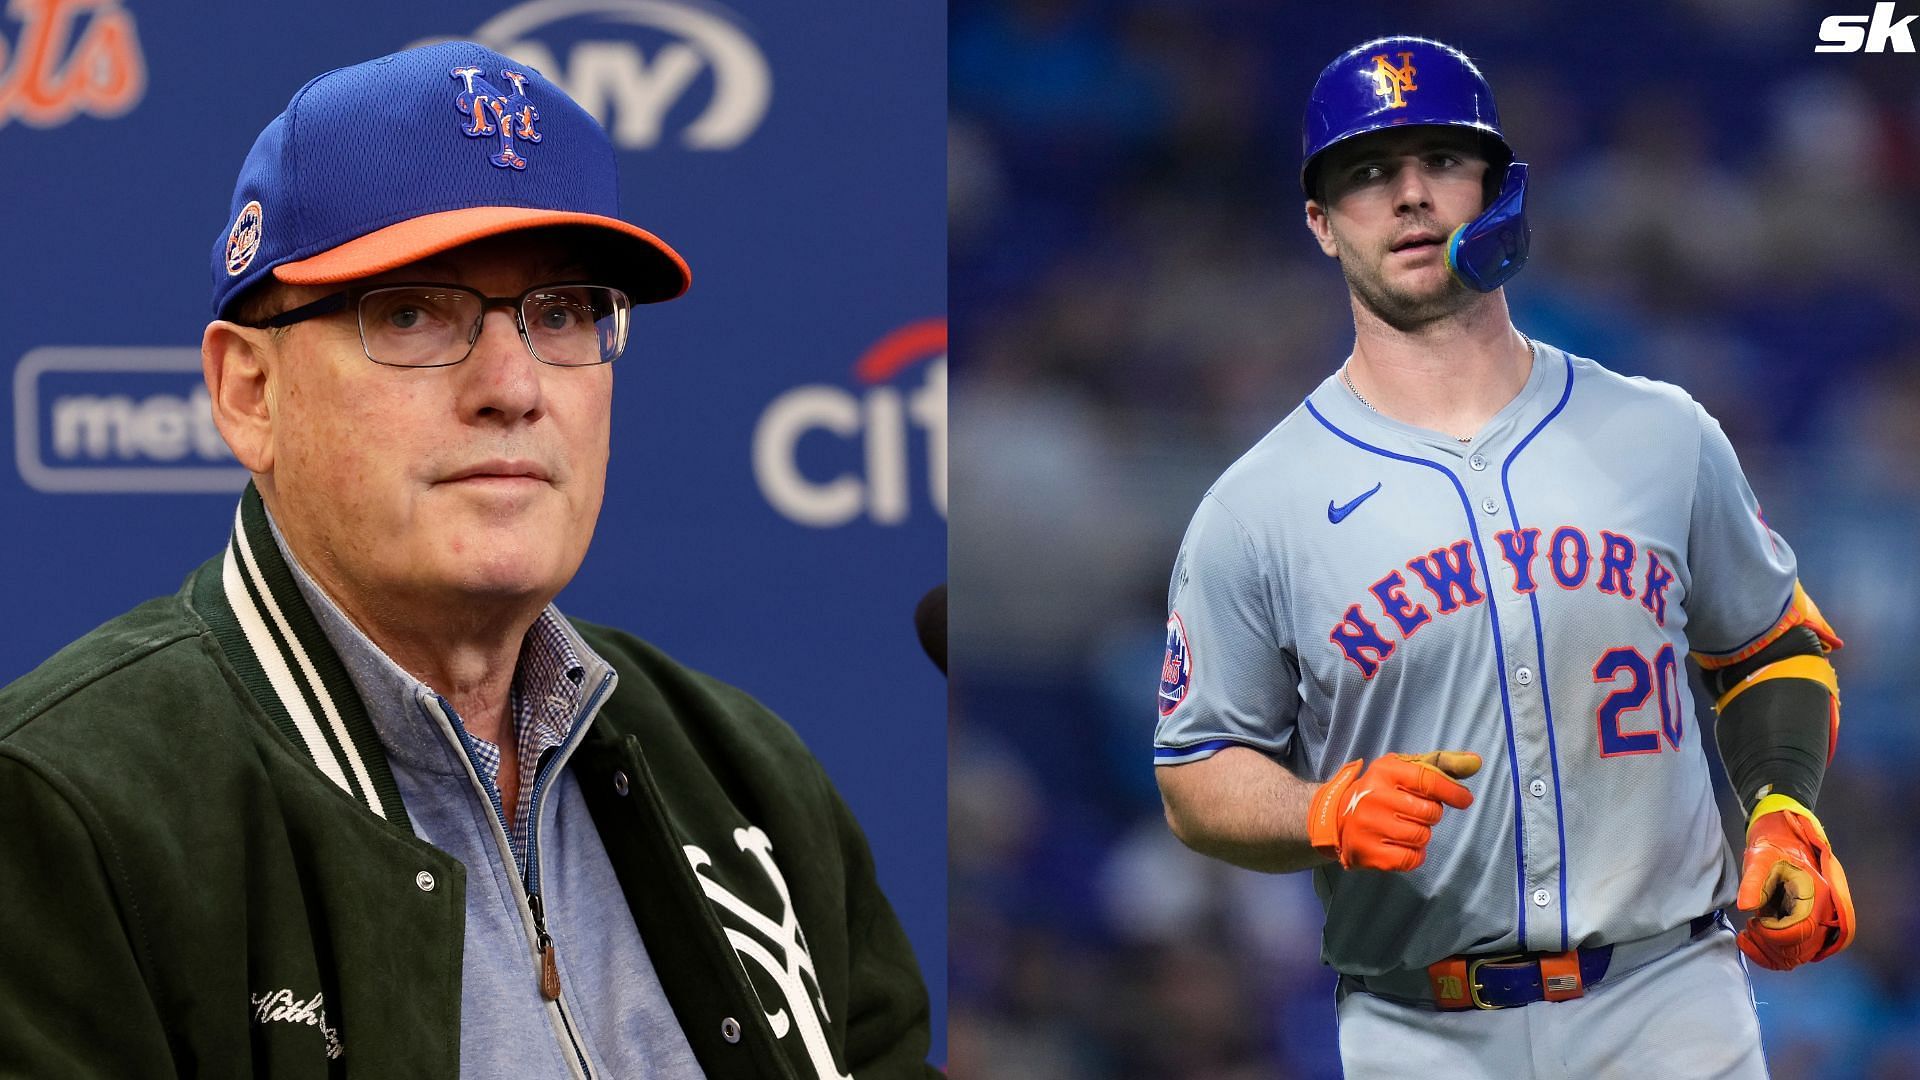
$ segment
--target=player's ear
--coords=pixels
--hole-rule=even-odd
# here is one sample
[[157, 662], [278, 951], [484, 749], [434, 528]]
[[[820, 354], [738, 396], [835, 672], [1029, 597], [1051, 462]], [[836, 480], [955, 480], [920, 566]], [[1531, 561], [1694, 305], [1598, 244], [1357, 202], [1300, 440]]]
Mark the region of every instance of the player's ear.
[[1305, 205], [1306, 222], [1324, 254], [1330, 257], [1337, 257], [1338, 249], [1332, 234], [1328, 213], [1323, 204], [1318, 199], [1308, 199]]
[[214, 423], [241, 465], [256, 474], [271, 473], [273, 464], [273, 401], [268, 374], [268, 355], [274, 346], [269, 331], [217, 320], [206, 326], [202, 342], [203, 375], [210, 396]]

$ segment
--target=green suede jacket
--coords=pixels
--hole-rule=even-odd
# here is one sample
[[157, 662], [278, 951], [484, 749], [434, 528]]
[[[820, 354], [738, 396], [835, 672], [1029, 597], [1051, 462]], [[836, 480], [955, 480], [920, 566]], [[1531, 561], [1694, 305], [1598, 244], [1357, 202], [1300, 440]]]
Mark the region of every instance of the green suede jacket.
[[[267, 532], [257, 495], [249, 487], [227, 552], [194, 572], [178, 595], [151, 601], [89, 634], [0, 692], [0, 1077], [454, 1078], [458, 1073], [465, 868], [412, 833], [372, 727]], [[742, 692], [681, 667], [636, 637], [577, 622], [582, 637], [619, 672], [618, 685], [570, 762], [667, 995], [709, 1078], [928, 1077], [928, 998], [908, 942], [877, 884], [865, 839], [818, 764], [790, 729]]]

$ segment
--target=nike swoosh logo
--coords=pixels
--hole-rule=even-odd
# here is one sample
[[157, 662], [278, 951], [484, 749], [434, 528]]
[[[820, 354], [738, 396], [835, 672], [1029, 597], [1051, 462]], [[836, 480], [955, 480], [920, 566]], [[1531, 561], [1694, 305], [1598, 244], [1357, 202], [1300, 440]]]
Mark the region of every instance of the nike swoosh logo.
[[1382, 483], [1377, 483], [1374, 487], [1351, 500], [1344, 505], [1336, 507], [1330, 499], [1328, 508], [1328, 521], [1333, 524], [1339, 524], [1363, 502], [1381, 489]]

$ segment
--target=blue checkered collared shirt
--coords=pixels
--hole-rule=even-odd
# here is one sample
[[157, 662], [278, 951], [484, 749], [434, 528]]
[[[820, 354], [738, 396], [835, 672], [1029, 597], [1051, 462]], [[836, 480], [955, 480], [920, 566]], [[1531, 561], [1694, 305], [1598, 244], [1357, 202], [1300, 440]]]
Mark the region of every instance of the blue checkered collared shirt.
[[[510, 709], [517, 748], [518, 789], [516, 803], [506, 824], [509, 838], [524, 874], [535, 778], [544, 754], [561, 746], [570, 734], [570, 725], [580, 709], [585, 668], [567, 633], [561, 628], [557, 611], [551, 606], [544, 610], [524, 638], [510, 692]], [[455, 717], [456, 726], [480, 774], [498, 797], [502, 757], [498, 745], [468, 733], [464, 724]]]

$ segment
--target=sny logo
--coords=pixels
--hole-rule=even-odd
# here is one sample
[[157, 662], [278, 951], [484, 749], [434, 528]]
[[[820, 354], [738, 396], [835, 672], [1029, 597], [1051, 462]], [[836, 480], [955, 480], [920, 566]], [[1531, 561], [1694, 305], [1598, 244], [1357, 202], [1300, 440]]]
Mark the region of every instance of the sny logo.
[[540, 115], [525, 92], [525, 74], [511, 69], [501, 69], [501, 77], [513, 84], [513, 95], [504, 95], [479, 76], [482, 70], [473, 66], [452, 69], [451, 77], [463, 80], [466, 89], [456, 97], [455, 106], [462, 114], [471, 117], [471, 123], [462, 128], [468, 137], [485, 137], [499, 133], [501, 151], [488, 158], [496, 166], [524, 170], [529, 162], [514, 150], [513, 141], [516, 137], [528, 143], [539, 143], [543, 137], [533, 128]]
[[1872, 15], [1836, 15], [1823, 18], [1820, 27], [1820, 44], [1815, 46], [1815, 52], [1857, 52], [1880, 53], [1889, 51], [1914, 54], [1915, 46], [1909, 25], [1919, 16], [1909, 15], [1894, 21], [1896, 4], [1890, 0], [1884, 0], [1876, 4]]
[[1391, 98], [1388, 108], [1404, 108], [1406, 104], [1402, 94], [1418, 89], [1412, 80], [1417, 71], [1411, 62], [1412, 52], [1402, 51], [1397, 54], [1401, 62], [1399, 68], [1389, 64], [1385, 53], [1372, 58], [1376, 67], [1372, 73], [1376, 81], [1378, 94], [1383, 98]]

